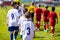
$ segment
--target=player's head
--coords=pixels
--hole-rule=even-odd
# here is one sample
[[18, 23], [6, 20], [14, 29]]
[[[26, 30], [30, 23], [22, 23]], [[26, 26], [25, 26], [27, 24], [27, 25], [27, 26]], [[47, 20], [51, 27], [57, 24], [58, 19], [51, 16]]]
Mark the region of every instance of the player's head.
[[42, 5], [38, 4], [37, 3], [37, 7], [40, 7]]
[[32, 5], [34, 5], [33, 1], [31, 4]]
[[18, 5], [20, 5], [20, 2], [18, 2]]
[[25, 8], [26, 6], [26, 4], [22, 4], [22, 7]]
[[45, 8], [48, 9], [48, 5], [45, 5]]
[[18, 7], [18, 3], [17, 2], [13, 2], [12, 5], [13, 8], [17, 9]]
[[55, 11], [55, 7], [52, 7], [52, 11]]
[[23, 8], [23, 14], [26, 14], [24, 13], [29, 11], [28, 10], [27, 8]]
[[28, 20], [30, 17], [30, 13], [29, 12], [25, 12], [25, 16]]

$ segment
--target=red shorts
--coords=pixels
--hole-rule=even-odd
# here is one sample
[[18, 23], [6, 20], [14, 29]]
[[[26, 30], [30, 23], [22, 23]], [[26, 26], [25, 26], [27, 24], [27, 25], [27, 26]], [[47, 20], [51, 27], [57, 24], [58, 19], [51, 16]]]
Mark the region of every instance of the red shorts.
[[41, 17], [36, 17], [36, 21], [40, 21], [41, 19]]
[[49, 22], [49, 19], [45, 18], [44, 17], [44, 22]]
[[55, 26], [56, 22], [57, 21], [50, 21], [50, 26]]

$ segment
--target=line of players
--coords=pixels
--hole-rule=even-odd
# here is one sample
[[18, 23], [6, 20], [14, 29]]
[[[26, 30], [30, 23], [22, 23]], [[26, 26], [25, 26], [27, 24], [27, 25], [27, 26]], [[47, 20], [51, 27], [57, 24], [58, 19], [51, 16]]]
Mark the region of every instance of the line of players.
[[[48, 28], [49, 28], [49, 23], [51, 27], [51, 34], [52, 34], [52, 36], [54, 36], [54, 31], [55, 31], [55, 24], [58, 23], [58, 18], [56, 12], [55, 12], [55, 7], [53, 7], [51, 8], [51, 12], [48, 10], [48, 6], [46, 4], [45, 9], [42, 10], [42, 8], [40, 7], [40, 4], [37, 4], [37, 7], [35, 8], [34, 3], [31, 4], [30, 7], [28, 8], [28, 10], [30, 14], [34, 15], [34, 16], [31, 16], [32, 18], [33, 19], [33, 17], [35, 17], [36, 20], [36, 27], [38, 30], [40, 30], [40, 22], [41, 22], [41, 20], [43, 18], [43, 21], [44, 21], [44, 31], [48, 32]], [[43, 16], [43, 17], [42, 16]], [[32, 21], [33, 21], [33, 20]]]
[[44, 25], [44, 30], [47, 31], [48, 29], [48, 22], [50, 22], [51, 30], [52, 35], [54, 35], [55, 26], [56, 22], [58, 23], [58, 20], [56, 21], [57, 17], [58, 18], [57, 15], [55, 11], [55, 7], [52, 7], [51, 13], [48, 9], [48, 6], [45, 6], [45, 10], [43, 10], [40, 8], [40, 4], [39, 3], [35, 9], [34, 3], [31, 3], [30, 7], [27, 9], [25, 4], [22, 4], [22, 6], [18, 4], [20, 3], [18, 2], [19, 3], [13, 2], [12, 7], [13, 8], [9, 10], [7, 16], [7, 23], [6, 21], [8, 28], [9, 33], [10, 31], [10, 40], [16, 40], [18, 33], [19, 29], [20, 30], [20, 34], [23, 40], [33, 40], [33, 39], [35, 32], [35, 28], [33, 22], [34, 19], [32, 18], [35, 17], [36, 19], [36, 26], [38, 29], [39, 31], [40, 29], [40, 28], [41, 15], [43, 15]]

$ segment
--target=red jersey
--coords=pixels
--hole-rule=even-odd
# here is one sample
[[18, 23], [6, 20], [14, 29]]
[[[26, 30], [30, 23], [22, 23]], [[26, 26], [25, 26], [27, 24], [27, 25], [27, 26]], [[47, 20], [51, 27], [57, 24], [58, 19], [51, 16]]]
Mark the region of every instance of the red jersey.
[[37, 8], [35, 9], [36, 17], [41, 17], [42, 9], [41, 8]]
[[47, 18], [49, 14], [50, 11], [48, 10], [44, 10], [43, 13], [44, 15], [43, 16]]
[[50, 12], [49, 10], [44, 10], [43, 13], [44, 22], [49, 22], [48, 16]]
[[51, 22], [52, 21], [56, 21], [57, 16], [56, 12], [50, 12], [49, 17]]

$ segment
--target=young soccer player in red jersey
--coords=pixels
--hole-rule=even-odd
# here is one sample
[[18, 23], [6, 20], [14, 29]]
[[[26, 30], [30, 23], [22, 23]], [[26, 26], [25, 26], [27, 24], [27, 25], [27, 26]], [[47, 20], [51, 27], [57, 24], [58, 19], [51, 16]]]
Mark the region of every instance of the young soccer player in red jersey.
[[56, 23], [58, 23], [58, 19], [57, 15], [55, 11], [55, 7], [52, 7], [52, 10], [49, 15], [50, 24], [51, 28], [51, 32], [52, 36], [54, 36], [55, 26]]
[[38, 4], [36, 9], [35, 10], [35, 15], [34, 13], [36, 20], [36, 26], [38, 29], [39, 31], [40, 29], [40, 23], [41, 17], [42, 9], [40, 8], [40, 4]]
[[48, 16], [50, 11], [48, 10], [48, 6], [46, 4], [45, 9], [44, 11], [43, 9], [43, 13], [44, 25], [44, 31], [46, 31], [47, 33], [48, 29], [48, 23], [49, 21]]

